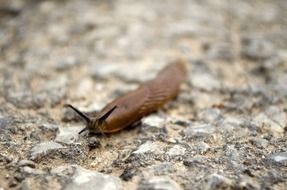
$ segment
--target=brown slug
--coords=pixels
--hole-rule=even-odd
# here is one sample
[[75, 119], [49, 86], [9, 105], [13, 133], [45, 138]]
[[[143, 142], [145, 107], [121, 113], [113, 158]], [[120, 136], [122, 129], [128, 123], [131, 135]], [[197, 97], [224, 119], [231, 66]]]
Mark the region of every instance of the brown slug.
[[80, 115], [87, 122], [87, 126], [79, 132], [79, 134], [84, 131], [89, 130], [96, 133], [111, 133], [116, 132], [132, 124], [140, 119], [144, 116], [151, 113], [156, 111], [162, 107], [166, 102], [176, 97], [178, 93], [180, 85], [184, 80], [186, 76], [186, 69], [184, 61], [178, 60], [168, 65], [162, 70], [158, 74], [155, 79], [142, 83], [136, 90], [129, 92], [118, 98], [108, 104], [98, 113], [94, 117], [90, 118], [76, 108], [71, 105], [67, 105]]

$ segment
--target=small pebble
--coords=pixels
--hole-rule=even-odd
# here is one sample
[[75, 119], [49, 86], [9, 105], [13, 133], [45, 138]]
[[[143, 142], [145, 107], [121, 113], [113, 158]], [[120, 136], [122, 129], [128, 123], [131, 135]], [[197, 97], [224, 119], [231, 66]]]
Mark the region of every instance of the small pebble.
[[210, 109], [205, 109], [200, 112], [199, 113], [198, 115], [199, 119], [203, 120], [204, 121], [209, 123], [217, 120], [220, 118], [221, 118], [221, 113], [219, 109], [212, 108]]
[[21, 160], [18, 164], [19, 167], [22, 167], [27, 166], [31, 168], [35, 168], [36, 165], [35, 162], [34, 162], [30, 160]]
[[246, 57], [252, 60], [263, 60], [269, 58], [274, 55], [275, 50], [272, 44], [269, 42], [263, 39], [257, 38], [253, 38], [249, 37], [251, 38], [244, 38], [242, 41], [242, 46], [243, 44], [242, 51], [242, 56]]
[[233, 185], [234, 185], [232, 180], [217, 173], [214, 173], [210, 175], [209, 178], [208, 182], [207, 189], [211, 190], [216, 189], [226, 189], [231, 188], [232, 190]]
[[77, 189], [86, 190], [91, 190], [97, 188], [95, 189], [102, 190], [122, 190], [122, 184], [120, 178], [103, 174], [95, 171], [85, 169], [79, 166], [73, 166], [75, 169], [73, 176], [71, 178], [71, 182], [66, 185], [64, 189], [67, 190], [79, 190]]
[[278, 163], [287, 161], [287, 152], [279, 152], [281, 153], [276, 153], [269, 156], [270, 159], [276, 162], [278, 162]]
[[143, 125], [146, 125], [151, 127], [162, 128], [165, 123], [165, 120], [163, 118], [156, 115], [150, 115], [148, 116], [143, 118], [141, 121]]
[[207, 137], [213, 134], [215, 130], [213, 126], [208, 124], [195, 124], [191, 126], [190, 126], [183, 131], [185, 132], [183, 132], [185, 136], [189, 138], [194, 137]]
[[160, 175], [164, 175], [175, 172], [176, 170], [173, 163], [171, 162], [165, 162], [155, 165], [152, 166], [152, 167], [154, 171], [154, 174], [158, 176]]
[[194, 73], [189, 75], [189, 80], [193, 87], [197, 88], [201, 90], [209, 91], [216, 90], [220, 88], [220, 82], [216, 78], [211, 75], [207, 73], [196, 74]]
[[88, 145], [90, 149], [91, 150], [96, 148], [100, 148], [101, 146], [100, 140], [96, 137], [90, 137], [88, 140]]
[[177, 156], [183, 156], [185, 153], [186, 149], [183, 147], [179, 145], [175, 145], [171, 148], [170, 148], [166, 154], [172, 157]]
[[154, 142], [149, 141], [139, 146], [137, 150], [132, 153], [136, 154], [140, 154], [151, 153], [160, 151], [159, 148]]
[[55, 141], [60, 143], [71, 144], [77, 141], [79, 137], [79, 131], [83, 128], [81, 127], [59, 127], [59, 131], [56, 137]]
[[139, 181], [139, 184], [137, 190], [151, 190], [149, 189], [158, 190], [181, 190], [182, 188], [173, 180], [167, 176], [155, 176], [148, 179], [144, 179]]
[[32, 148], [30, 152], [30, 156], [32, 160], [36, 159], [36, 158], [41, 155], [45, 155], [49, 152], [48, 151], [52, 150], [56, 150], [64, 148], [61, 144], [51, 141], [46, 141], [48, 142], [43, 142], [36, 145]]

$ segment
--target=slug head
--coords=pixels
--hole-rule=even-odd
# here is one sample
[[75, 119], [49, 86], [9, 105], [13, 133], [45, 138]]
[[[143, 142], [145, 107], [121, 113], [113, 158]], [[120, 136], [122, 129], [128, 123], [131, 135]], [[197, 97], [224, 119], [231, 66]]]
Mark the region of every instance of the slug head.
[[92, 118], [92, 119], [90, 118], [85, 114], [76, 108], [69, 104], [68, 104], [64, 106], [69, 107], [72, 109], [87, 122], [87, 126], [78, 133], [80, 134], [87, 130], [90, 130], [97, 133], [100, 132], [101, 132], [101, 127], [106, 121], [106, 120], [112, 113], [117, 107], [117, 106], [112, 107], [111, 109], [101, 116], [100, 117]]

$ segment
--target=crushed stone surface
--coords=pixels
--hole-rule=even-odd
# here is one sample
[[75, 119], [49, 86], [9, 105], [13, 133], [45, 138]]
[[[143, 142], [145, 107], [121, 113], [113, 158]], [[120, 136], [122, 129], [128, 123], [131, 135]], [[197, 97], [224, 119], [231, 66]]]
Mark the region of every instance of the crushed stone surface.
[[[189, 0], [142, 0], [138, 1], [126, 0], [81, 0], [65, 0], [61, 1], [47, 0], [9, 0], [0, 2], [0, 190], [13, 189], [33, 190], [38, 189], [75, 189], [88, 190], [96, 188], [100, 190], [109, 189], [167, 190], [176, 189], [272, 189], [279, 190], [287, 189], [287, 6], [286, 0], [244, 0], [236, 1], [222, 0], [218, 1], [210, 0], [203, 1]], [[93, 115], [112, 100], [129, 91], [136, 89], [139, 84], [154, 77], [159, 70], [179, 56], [187, 60], [188, 75], [177, 98], [167, 104], [159, 111], [142, 119], [141, 123], [114, 134], [98, 135], [85, 133], [77, 134], [86, 125], [74, 112], [63, 105], [71, 104], [89, 115]]]

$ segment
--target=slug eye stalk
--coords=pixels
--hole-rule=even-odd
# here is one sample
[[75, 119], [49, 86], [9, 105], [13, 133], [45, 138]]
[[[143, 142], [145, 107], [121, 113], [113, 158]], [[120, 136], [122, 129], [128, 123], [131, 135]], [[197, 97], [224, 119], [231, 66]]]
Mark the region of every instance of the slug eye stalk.
[[79, 134], [80, 134], [89, 129], [90, 128], [97, 128], [99, 124], [100, 125], [106, 121], [106, 120], [113, 112], [117, 107], [116, 105], [109, 110], [109, 111], [104, 114], [99, 118], [95, 121], [91, 119], [86, 115], [82, 112], [76, 108], [69, 104], [64, 105], [67, 107], [70, 107], [72, 109], [84, 119], [87, 123], [87, 127], [86, 127], [79, 132]]
[[78, 114], [88, 123], [92, 120], [86, 115], [82, 112], [76, 108], [69, 104], [66, 104], [65, 107], [70, 107], [72, 109]]
[[117, 105], [115, 105], [115, 106], [111, 108], [111, 109], [98, 119], [100, 124], [105, 122], [106, 120], [113, 112], [117, 107]]

